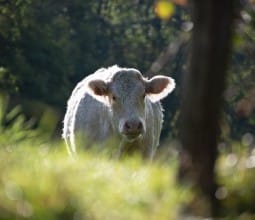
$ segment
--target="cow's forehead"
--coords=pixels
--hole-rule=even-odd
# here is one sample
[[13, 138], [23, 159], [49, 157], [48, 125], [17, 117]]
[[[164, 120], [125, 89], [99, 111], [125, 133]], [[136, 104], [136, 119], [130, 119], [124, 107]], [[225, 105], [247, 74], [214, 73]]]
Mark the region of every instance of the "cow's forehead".
[[132, 69], [133, 70], [124, 70], [117, 72], [114, 76], [112, 80], [112, 89], [119, 92], [122, 91], [124, 96], [124, 93], [128, 93], [132, 91], [133, 92], [141, 90], [141, 93], [144, 88], [144, 83], [143, 78], [140, 72]]
[[115, 81], [123, 81], [128, 80], [126, 81], [133, 80], [142, 80], [142, 75], [138, 70], [134, 69], [127, 69], [125, 70], [121, 70], [115, 73], [112, 80]]

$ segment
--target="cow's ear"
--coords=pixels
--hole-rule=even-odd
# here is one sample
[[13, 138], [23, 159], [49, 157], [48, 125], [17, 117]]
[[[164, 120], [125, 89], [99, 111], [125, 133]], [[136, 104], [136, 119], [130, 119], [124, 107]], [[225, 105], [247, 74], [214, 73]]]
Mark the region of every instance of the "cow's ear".
[[146, 82], [146, 93], [152, 102], [156, 102], [162, 99], [167, 96], [170, 92], [172, 92], [175, 87], [175, 81], [170, 77], [163, 76], [159, 75], [155, 76]]
[[89, 91], [88, 91], [90, 95], [97, 99], [97, 100], [106, 104], [108, 104], [109, 101], [108, 96], [109, 92], [108, 85], [105, 81], [98, 79], [94, 80], [90, 80], [92, 81], [88, 82], [88, 87]]
[[107, 83], [102, 80], [93, 80], [89, 82], [88, 85], [91, 90], [92, 90], [94, 94], [100, 96], [104, 96], [108, 95], [108, 87]]

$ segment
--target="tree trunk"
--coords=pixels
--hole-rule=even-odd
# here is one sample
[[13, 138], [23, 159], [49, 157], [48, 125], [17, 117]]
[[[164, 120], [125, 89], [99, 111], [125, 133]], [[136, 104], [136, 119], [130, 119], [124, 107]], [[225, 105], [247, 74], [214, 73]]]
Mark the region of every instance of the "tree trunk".
[[183, 148], [181, 154], [179, 176], [183, 178], [187, 177], [209, 202], [209, 208], [208, 213], [200, 213], [203, 215], [212, 215], [216, 213], [217, 201], [215, 197], [216, 185], [214, 170], [215, 163], [217, 156], [217, 140], [219, 136], [219, 131], [220, 116], [223, 98], [222, 96], [225, 85], [227, 67], [231, 46], [231, 32], [233, 20], [234, 0], [193, 0], [191, 3], [191, 13], [194, 26], [191, 41], [190, 62], [188, 71], [184, 78], [184, 82], [180, 118], [180, 137]]

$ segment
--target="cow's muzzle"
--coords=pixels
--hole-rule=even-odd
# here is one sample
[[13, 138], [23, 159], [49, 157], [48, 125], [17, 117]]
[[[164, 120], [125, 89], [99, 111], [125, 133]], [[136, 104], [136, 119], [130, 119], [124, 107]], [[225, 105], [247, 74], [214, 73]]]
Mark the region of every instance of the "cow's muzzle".
[[132, 141], [133, 141], [141, 137], [144, 132], [144, 126], [141, 120], [137, 120], [131, 119], [133, 120], [128, 120], [124, 122], [121, 129], [121, 133], [127, 140]]

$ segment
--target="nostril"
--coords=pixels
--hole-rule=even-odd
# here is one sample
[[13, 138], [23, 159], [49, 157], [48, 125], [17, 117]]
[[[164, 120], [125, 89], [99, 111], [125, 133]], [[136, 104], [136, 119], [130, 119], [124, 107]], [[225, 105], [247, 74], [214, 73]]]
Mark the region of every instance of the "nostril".
[[130, 122], [126, 122], [124, 125], [125, 130], [130, 130], [131, 128]]
[[138, 122], [137, 130], [138, 129], [140, 131], [141, 131], [143, 127], [142, 122]]

